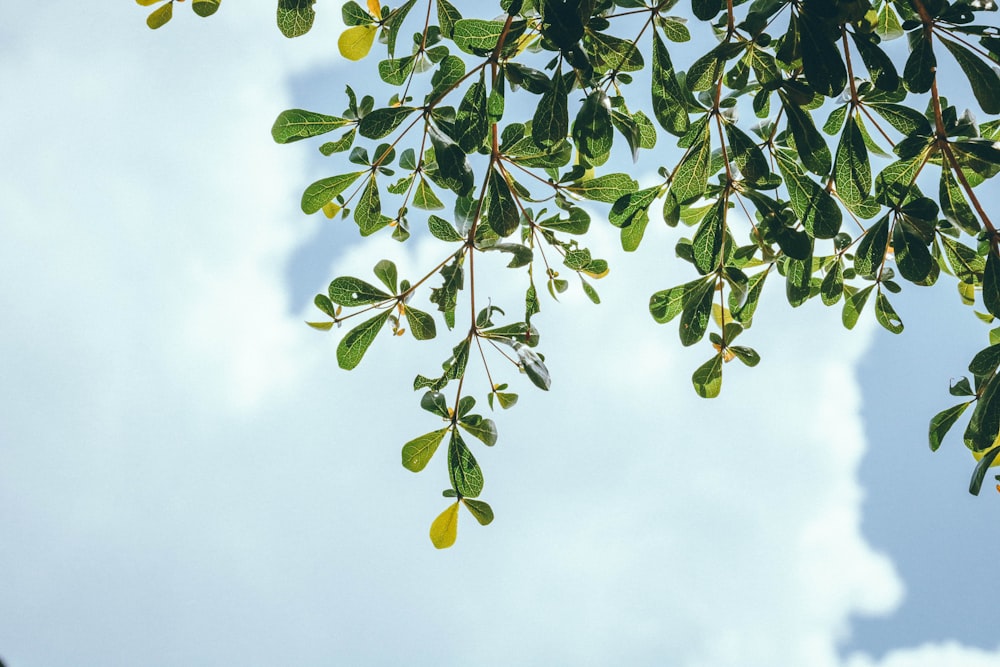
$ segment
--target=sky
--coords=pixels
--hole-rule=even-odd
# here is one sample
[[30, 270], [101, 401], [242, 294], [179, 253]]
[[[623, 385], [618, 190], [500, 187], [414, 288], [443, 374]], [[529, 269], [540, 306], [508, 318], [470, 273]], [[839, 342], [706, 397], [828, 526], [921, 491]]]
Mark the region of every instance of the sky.
[[[302, 290], [321, 291], [334, 275], [368, 276], [376, 261], [390, 256], [410, 278], [440, 254], [420, 237], [402, 246], [379, 234], [358, 244], [349, 224], [302, 216], [297, 203], [303, 186], [330, 173], [304, 144], [275, 146], [268, 131], [278, 111], [338, 94], [354, 72], [334, 52], [340, 21], [322, 2], [314, 33], [289, 42], [274, 29], [272, 2], [228, 3], [209, 21], [179, 10], [171, 25], [150, 34], [136, 4], [54, 2], [13, 5], [0, 29], [0, 83], [8, 94], [0, 114], [0, 434], [0, 656], [8, 667], [244, 665], [609, 665], [886, 667], [997, 666], [1000, 644], [981, 622], [995, 606], [996, 494], [973, 498], [965, 492], [972, 461], [954, 440], [932, 456], [926, 445], [926, 419], [949, 403], [947, 384], [985, 342], [985, 334], [947, 289], [920, 292], [900, 302], [908, 332], [890, 338], [867, 316], [854, 332], [843, 331], [838, 310], [811, 303], [794, 312], [772, 294], [747, 334], [764, 359], [756, 370], [727, 367], [722, 398], [707, 402], [694, 395], [688, 378], [706, 351], [681, 349], [674, 325], [658, 326], [647, 313], [648, 293], [683, 280], [667, 233], [650, 234], [637, 254], [625, 258], [610, 227], [595, 224], [592, 245], [613, 264], [596, 307], [571, 294], [559, 306], [546, 299], [538, 323], [554, 386], [544, 394], [514, 376], [523, 400], [496, 418], [501, 438], [494, 450], [476, 449], [497, 520], [484, 529], [463, 515], [455, 548], [437, 552], [426, 537], [430, 522], [445, 506], [446, 473], [438, 460], [417, 477], [399, 466], [401, 444], [439, 426], [417, 407], [408, 378], [435, 369], [449, 342], [380, 338], [357, 370], [347, 374], [335, 365], [336, 338], [306, 328]], [[503, 302], [507, 287], [483, 286]]]

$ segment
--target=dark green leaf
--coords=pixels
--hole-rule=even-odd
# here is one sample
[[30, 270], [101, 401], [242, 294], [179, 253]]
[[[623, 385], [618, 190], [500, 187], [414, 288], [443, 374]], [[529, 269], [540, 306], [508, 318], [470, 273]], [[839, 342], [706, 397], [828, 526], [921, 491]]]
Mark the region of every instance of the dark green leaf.
[[387, 108], [376, 109], [362, 118], [358, 128], [359, 133], [366, 138], [375, 139], [386, 137], [402, 123], [416, 109], [411, 107], [389, 107]]
[[462, 100], [457, 112], [455, 124], [455, 133], [459, 147], [467, 154], [474, 152], [481, 146], [486, 139], [489, 131], [489, 120], [487, 112], [487, 91], [482, 74], [479, 80], [470, 86]]
[[479, 415], [467, 415], [458, 422], [461, 427], [468, 433], [481, 441], [488, 446], [494, 446], [497, 440], [497, 429], [493, 420], [485, 418]]
[[685, 300], [681, 315], [679, 330], [680, 338], [683, 345], [689, 346], [701, 340], [705, 333], [712, 309], [713, 297], [715, 293], [714, 286], [714, 281], [705, 281], [695, 288], [691, 290], [690, 294]]
[[861, 277], [874, 277], [878, 269], [882, 266], [887, 248], [889, 236], [889, 216], [884, 216], [870, 227], [858, 245], [854, 263], [854, 268]]
[[859, 318], [860, 313], [863, 309], [875, 285], [870, 285], [863, 289], [847, 294], [842, 315], [842, 321], [846, 329], [853, 329]]
[[970, 481], [969, 492], [974, 495], [978, 495], [988, 469], [994, 462], [1000, 452], [1000, 447], [994, 447], [987, 451], [977, 463]]
[[934, 264], [933, 259], [925, 241], [912, 229], [912, 225], [901, 218], [894, 226], [892, 236], [893, 246], [896, 263], [900, 273], [905, 279], [915, 283], [919, 283], [926, 279], [930, 273]]
[[518, 229], [520, 225], [520, 211], [505, 177], [495, 168], [490, 170], [489, 181], [488, 207], [487, 214], [490, 227], [502, 238], [507, 237]]
[[972, 402], [966, 402], [949, 408], [938, 413], [931, 419], [929, 427], [929, 443], [931, 451], [937, 451], [943, 439], [947, 433]]
[[482, 501], [467, 498], [463, 498], [462, 502], [479, 523], [484, 526], [490, 524], [494, 518], [494, 514], [490, 506], [486, 503]]
[[611, 120], [611, 105], [609, 97], [602, 90], [598, 89], [591, 93], [582, 104], [573, 124], [572, 133], [573, 139], [582, 157], [592, 165], [601, 165], [607, 160], [612, 146], [613, 138], [613, 126]]
[[483, 486], [483, 477], [482, 472], [472, 453], [461, 437], [457, 429], [451, 431], [451, 437], [448, 452], [449, 477], [452, 485], [460, 496], [474, 498], [481, 493]]
[[986, 113], [993, 114], [1000, 113], [1000, 78], [994, 66], [986, 63], [968, 49], [960, 44], [943, 38], [942, 41], [958, 62], [970, 83], [974, 94], [981, 107]]
[[885, 294], [879, 290], [876, 296], [875, 310], [876, 320], [886, 329], [894, 334], [898, 334], [902, 332], [904, 328], [902, 322], [894, 310]]
[[911, 51], [904, 68], [903, 78], [904, 84], [909, 91], [915, 93], [923, 93], [929, 91], [934, 80], [936, 65], [936, 60], [931, 42], [921, 30], [911, 32]]
[[984, 305], [989, 313], [996, 317], [1000, 317], [1000, 260], [995, 252], [991, 250], [986, 259], [985, 267], [982, 284], [982, 293]]
[[289, 38], [301, 36], [310, 30], [314, 22], [315, 12], [312, 7], [316, 0], [279, 0], [277, 10], [277, 24], [283, 35]]
[[534, 143], [541, 147], [550, 147], [565, 139], [569, 131], [567, 97], [560, 66], [553, 75], [551, 88], [543, 94], [533, 116], [531, 132], [531, 136]]
[[546, 366], [538, 355], [526, 345], [516, 344], [515, 347], [522, 368], [534, 385], [546, 391], [550, 388], [551, 382], [550, 376]]

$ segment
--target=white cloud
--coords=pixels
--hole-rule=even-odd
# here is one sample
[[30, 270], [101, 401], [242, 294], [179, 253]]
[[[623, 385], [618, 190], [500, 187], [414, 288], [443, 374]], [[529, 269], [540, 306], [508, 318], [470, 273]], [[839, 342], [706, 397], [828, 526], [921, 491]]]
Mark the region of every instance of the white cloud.
[[[891, 564], [862, 540], [856, 471], [864, 446], [854, 368], [871, 331], [843, 332], [833, 311], [768, 306], [746, 338], [765, 358], [757, 370], [728, 365], [723, 398], [710, 402], [695, 398], [688, 377], [707, 352], [679, 349], [674, 325], [657, 326], [645, 312], [649, 292], [681, 281], [659, 259], [673, 252], [654, 228], [640, 254], [622, 258], [611, 232], [598, 230], [595, 241], [614, 264], [597, 308], [571, 296], [559, 307], [546, 300], [538, 322], [554, 381], [548, 395], [534, 390], [511, 369], [496, 368], [524, 394], [518, 407], [497, 417], [502, 438], [494, 451], [478, 450], [498, 521], [484, 530], [463, 515], [458, 546], [440, 554], [427, 543], [427, 525], [444, 506], [441, 461], [418, 477], [399, 468], [399, 446], [435, 422], [417, 408], [408, 378], [435, 370], [451, 340], [422, 346], [405, 340], [378, 340], [360, 369], [348, 375], [335, 368], [335, 337], [314, 333], [285, 312], [282, 261], [310, 224], [295, 212], [306, 148], [272, 146], [266, 134], [276, 111], [290, 105], [281, 83], [299, 57], [312, 63], [334, 40], [320, 31], [308, 42], [285, 42], [270, 26], [271, 9], [232, 6], [204, 24], [183, 12], [159, 34], [146, 34], [139, 10], [87, 8], [65, 1], [30, 10], [52, 33], [48, 42], [21, 40], [0, 64], [0, 80], [25, 93], [20, 107], [5, 110], [6, 126], [32, 129], [0, 136], [0, 188], [2, 309], [0, 376], [2, 463], [0, 467], [0, 568], [6, 579], [0, 607], [0, 650], [9, 664], [223, 664], [451, 664], [474, 657], [477, 664], [671, 665], [839, 665], [836, 649], [852, 613], [887, 613], [903, 593]], [[953, 654], [989, 661], [983, 653], [946, 644], [890, 654], [881, 663], [853, 656], [847, 667], [943, 664]], [[336, 273], [366, 276], [376, 260], [405, 250], [377, 237], [339, 265]], [[410, 278], [441, 253], [430, 244], [418, 244], [396, 260]], [[78, 21], [55, 18], [75, 9]]]

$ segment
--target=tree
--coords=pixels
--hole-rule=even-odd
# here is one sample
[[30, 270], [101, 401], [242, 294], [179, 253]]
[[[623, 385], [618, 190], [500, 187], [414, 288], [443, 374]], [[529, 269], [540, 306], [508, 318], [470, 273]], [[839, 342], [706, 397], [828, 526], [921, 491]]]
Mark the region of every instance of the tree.
[[[946, 273], [977, 317], [990, 324], [1000, 313], [1000, 235], [975, 190], [1000, 170], [1000, 120], [978, 123], [973, 112], [950, 105], [944, 93], [964, 94], [968, 84], [982, 113], [1000, 114], [1000, 29], [981, 23], [982, 12], [998, 10], [992, 0], [691, 0], [691, 23], [673, 0], [500, 0], [501, 18], [467, 18], [448, 0], [407, 0], [396, 6], [343, 4], [339, 51], [348, 60], [363, 60], [378, 39], [387, 56], [377, 62], [378, 77], [395, 91], [383, 102], [346, 86], [347, 108], [338, 115], [292, 108], [279, 114], [271, 134], [282, 145], [335, 132], [337, 138], [318, 146], [323, 155], [347, 154], [349, 164], [304, 188], [302, 211], [354, 220], [362, 237], [381, 232], [406, 242], [413, 220], [443, 244], [439, 260], [413, 281], [400, 279], [395, 263], [383, 259], [372, 269], [379, 285], [354, 276], [336, 277], [314, 303], [326, 317], [309, 325], [325, 332], [348, 324], [335, 353], [340, 367], [353, 370], [382, 331], [424, 340], [436, 337], [439, 322], [459, 333], [441, 372], [414, 378], [420, 406], [444, 423], [402, 446], [403, 467], [420, 472], [444, 443], [451, 486], [442, 493], [455, 501], [431, 524], [430, 538], [439, 549], [453, 544], [461, 504], [484, 526], [493, 520], [492, 508], [480, 499], [485, 479], [467, 438], [493, 446], [498, 437], [495, 421], [474, 411], [480, 395], [492, 410], [512, 408], [519, 398], [509, 383], [514, 369], [539, 389], [549, 390], [550, 378], [532, 317], [541, 310], [541, 284], [554, 301], [570, 287], [569, 275], [595, 304], [601, 301], [593, 284], [609, 272], [608, 264], [584, 246], [593, 207], [603, 205], [625, 251], [636, 251], [657, 211], [677, 238], [676, 257], [690, 265], [692, 280], [653, 292], [648, 309], [658, 323], [677, 321], [682, 346], [708, 340], [709, 358], [691, 375], [695, 391], [705, 399], [718, 396], [728, 361], [757, 366], [759, 353], [736, 340], [750, 328], [766, 282], [782, 281], [793, 308], [813, 298], [841, 307], [843, 324], [852, 329], [869, 303], [879, 324], [896, 334], [904, 327], [889, 298], [908, 284], [931, 287]], [[978, 495], [989, 467], [1000, 464], [1000, 329], [989, 331], [990, 343], [949, 391], [965, 401], [932, 417], [928, 435], [933, 451], [971, 405], [963, 440], [976, 459], [969, 491]], [[525, 291], [523, 317], [476, 290], [487, 253], [503, 253]], [[669, 143], [677, 148], [649, 188], [610, 165]], [[306, 33], [314, 24], [313, 0], [278, 0], [277, 25], [288, 38]], [[154, 29], [171, 20], [173, 0], [136, 0], [141, 5], [159, 4], [146, 21]], [[191, 8], [202, 17], [216, 13], [221, 0], [195, 0]], [[710, 49], [688, 59], [691, 26]], [[438, 314], [413, 306], [416, 296], [427, 297]], [[965, 75], [939, 77], [938, 62]]]

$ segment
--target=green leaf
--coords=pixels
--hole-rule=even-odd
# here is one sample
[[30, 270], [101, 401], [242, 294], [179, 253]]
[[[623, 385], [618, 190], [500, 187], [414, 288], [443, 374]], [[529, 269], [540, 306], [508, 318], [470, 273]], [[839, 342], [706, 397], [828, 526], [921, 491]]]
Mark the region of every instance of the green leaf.
[[572, 133], [573, 139], [582, 157], [592, 165], [601, 165], [608, 159], [613, 141], [613, 125], [611, 121], [611, 107], [610, 98], [599, 88], [587, 96], [578, 113], [573, 124]]
[[872, 184], [871, 169], [866, 147], [854, 114], [847, 117], [845, 126], [837, 149], [834, 169], [837, 193], [848, 209], [856, 212], [861, 205], [869, 196]]
[[912, 31], [914, 37], [911, 41], [911, 51], [904, 68], [903, 77], [904, 84], [911, 93], [924, 93], [929, 91], [934, 80], [936, 67], [936, 60], [931, 42], [922, 31]]
[[462, 289], [464, 278], [462, 266], [464, 254], [459, 251], [452, 262], [444, 266], [440, 272], [443, 279], [442, 287], [431, 289], [430, 301], [438, 306], [439, 310], [444, 314], [445, 322], [449, 329], [453, 328], [455, 324], [455, 309], [457, 305], [458, 291]]
[[541, 227], [555, 231], [573, 234], [585, 234], [588, 230], [590, 225], [591, 219], [589, 215], [584, 209], [574, 206], [568, 211], [569, 215], [568, 218], [561, 219], [558, 214], [537, 223]]
[[995, 252], [991, 250], [986, 259], [985, 267], [982, 284], [982, 293], [984, 305], [989, 313], [996, 317], [1000, 317], [1000, 260]]
[[400, 29], [406, 17], [415, 4], [416, 0], [408, 0], [404, 4], [393, 10], [389, 15], [385, 17], [384, 25], [388, 28], [387, 41], [387, 48], [390, 58], [395, 57], [395, 47]]
[[939, 187], [939, 200], [942, 215], [950, 222], [967, 233], [974, 236], [979, 233], [981, 227], [979, 222], [969, 205], [962, 190], [957, 182], [950, 169], [942, 169]]
[[358, 127], [359, 133], [364, 137], [372, 139], [379, 139], [387, 136], [394, 130], [410, 115], [417, 109], [411, 107], [389, 107], [374, 110], [362, 118]]
[[810, 13], [802, 13], [799, 23], [801, 44], [800, 50], [805, 78], [816, 91], [827, 97], [833, 97], [840, 94], [847, 82], [847, 72], [840, 52], [830, 37], [829, 31], [824, 20], [815, 17]]
[[1000, 446], [995, 446], [987, 451], [977, 463], [970, 481], [969, 492], [974, 495], [978, 495], [987, 471], [994, 463], [1000, 451]]
[[619, 173], [611, 173], [595, 178], [584, 180], [578, 183], [566, 186], [567, 190], [587, 199], [608, 203], [613, 203], [623, 196], [638, 189], [638, 184], [629, 174]]
[[729, 346], [727, 349], [731, 352], [743, 363], [749, 367], [754, 367], [760, 363], [760, 355], [752, 348], [741, 346]]
[[193, 0], [192, 8], [195, 13], [201, 17], [207, 17], [213, 15], [219, 8], [221, 0]]
[[414, 207], [425, 210], [440, 210], [444, 208], [444, 205], [424, 178], [421, 176], [419, 179], [413, 195], [413, 203]]
[[710, 280], [702, 283], [692, 291], [686, 299], [682, 310], [679, 331], [681, 341], [684, 346], [689, 346], [701, 340], [705, 334], [712, 309], [713, 297], [715, 293], [714, 286], [715, 282]]
[[854, 263], [854, 268], [861, 277], [874, 277], [878, 269], [882, 266], [887, 248], [889, 236], [889, 218], [886, 214], [869, 228], [858, 245]]
[[844, 291], [843, 264], [839, 258], [828, 271], [824, 277], [820, 287], [820, 293], [823, 303], [828, 306], [833, 305], [839, 301]]
[[682, 136], [686, 133], [689, 126], [686, 98], [677, 80], [669, 54], [658, 34], [654, 33], [653, 42], [652, 89], [652, 104], [654, 116], [660, 125], [668, 132], [676, 136]]
[[361, 171], [334, 176], [319, 180], [307, 187], [302, 196], [301, 207], [306, 214], [312, 214], [317, 212], [325, 205], [331, 201], [353, 183], [365, 172]]
[[520, 226], [520, 211], [505, 177], [495, 167], [490, 170], [489, 178], [488, 203], [487, 216], [490, 227], [496, 234], [502, 238], [506, 237], [515, 232]]
[[567, 92], [564, 85], [560, 66], [553, 75], [551, 88], [543, 94], [533, 116], [531, 131], [531, 136], [534, 143], [543, 148], [552, 146], [565, 139], [569, 131], [569, 125], [567, 99]]
[[875, 285], [870, 285], [863, 289], [847, 294], [842, 315], [842, 321], [846, 329], [853, 329], [859, 318], [860, 313], [863, 309]]
[[982, 60], [967, 48], [958, 43], [945, 39], [941, 39], [944, 44], [952, 54], [962, 69], [971, 85], [973, 92], [983, 111], [990, 114], [1000, 114], [1000, 77], [994, 67]]
[[345, 370], [352, 370], [358, 365], [375, 338], [384, 326], [388, 319], [391, 311], [385, 311], [359, 325], [347, 333], [338, 346], [337, 351], [338, 365]]
[[484, 484], [482, 472], [475, 458], [456, 429], [451, 431], [451, 436], [448, 451], [448, 459], [449, 475], [452, 486], [462, 497], [476, 498], [481, 492]]
[[474, 174], [465, 154], [457, 144], [432, 124], [428, 124], [427, 131], [434, 148], [437, 165], [444, 183], [447, 187], [460, 196], [465, 196], [471, 193], [474, 186]]
[[692, 246], [695, 266], [702, 275], [712, 272], [719, 268], [722, 256], [727, 229], [725, 220], [727, 209], [727, 200], [723, 198], [714, 205], [704, 217], [697, 230], [692, 241]]
[[443, 394], [438, 391], [427, 391], [421, 398], [420, 404], [421, 408], [441, 417], [444, 419], [450, 420], [452, 416], [448, 404], [448, 400]]
[[525, 345], [517, 343], [514, 347], [518, 355], [521, 367], [528, 376], [532, 383], [543, 390], [549, 390], [551, 383], [550, 375], [547, 368], [540, 357], [535, 352]]
[[446, 0], [436, 0], [438, 21], [442, 36], [449, 39], [453, 38], [454, 25], [463, 18], [460, 13], [451, 3]]
[[373, 270], [374, 273], [385, 286], [394, 294], [398, 291], [398, 273], [396, 265], [392, 261], [383, 259], [376, 264]]
[[484, 526], [490, 524], [494, 518], [494, 514], [490, 506], [485, 502], [473, 499], [463, 498], [462, 502], [478, 522]]
[[345, 276], [336, 278], [331, 282], [328, 290], [330, 299], [335, 304], [352, 307], [384, 302], [393, 296], [366, 282], [354, 277]]
[[[459, 19], [454, 24], [452, 38], [457, 46], [468, 54], [479, 55], [488, 53], [494, 50], [505, 26], [505, 21], [490, 21], [478, 19]], [[525, 23], [521, 21], [514, 21], [511, 25], [506, 38], [506, 43], [513, 43], [525, 29]]]
[[351, 122], [345, 119], [299, 109], [290, 109], [280, 113], [272, 127], [272, 137], [276, 143], [285, 144], [311, 137], [321, 135], [350, 123]]
[[830, 171], [832, 159], [827, 143], [817, 129], [808, 111], [789, 101], [787, 95], [781, 90], [782, 103], [786, 114], [788, 125], [795, 142], [795, 146], [803, 165], [812, 172], [818, 175], [825, 175]]
[[915, 283], [919, 283], [925, 280], [930, 274], [935, 263], [925, 241], [912, 229], [912, 225], [901, 218], [894, 226], [892, 235], [895, 260], [900, 273], [905, 279]]
[[402, 449], [402, 464], [404, 468], [413, 472], [419, 472], [424, 469], [433, 456], [450, 427], [446, 427], [418, 437], [406, 443]]
[[488, 446], [495, 446], [497, 439], [497, 429], [495, 423], [491, 420], [478, 415], [467, 415], [458, 422], [461, 427], [468, 433], [481, 441]]
[[436, 335], [436, 325], [432, 315], [428, 313], [408, 305], [405, 305], [405, 313], [409, 326], [409, 330], [416, 340], [428, 340], [433, 339]]
[[459, 147], [466, 153], [475, 152], [485, 141], [489, 132], [489, 120], [487, 112], [487, 93], [482, 72], [480, 79], [469, 87], [458, 108], [455, 124], [455, 134]]
[[381, 213], [381, 201], [376, 178], [371, 176], [354, 209], [354, 219], [358, 226], [362, 236], [368, 236], [389, 224], [389, 218]]
[[652, 316], [658, 323], [667, 323], [673, 319], [682, 312], [684, 304], [689, 294], [699, 287], [703, 287], [707, 283], [703, 278], [657, 292], [650, 296], [649, 309]]
[[146, 20], [147, 26], [151, 29], [155, 30], [161, 27], [170, 21], [172, 17], [172, 10], [173, 2], [171, 1], [161, 6], [149, 14]]
[[993, 375], [1000, 364], [1000, 345], [994, 344], [978, 352], [969, 364], [968, 369], [976, 378], [985, 378]]
[[692, 380], [696, 393], [703, 398], [714, 398], [718, 396], [721, 390], [722, 380], [722, 366], [723, 360], [721, 354], [717, 354], [694, 371], [692, 376]]
[[708, 124], [690, 147], [687, 154], [677, 167], [676, 174], [671, 186], [671, 190], [679, 203], [684, 204], [698, 199], [705, 193], [711, 165], [711, 144]]
[[382, 80], [391, 85], [398, 86], [403, 85], [412, 72], [416, 63], [416, 56], [406, 56], [399, 58], [393, 58], [380, 61], [378, 65], [379, 76]]
[[301, 36], [310, 30], [314, 22], [315, 12], [312, 7], [316, 0], [279, 0], [277, 10], [277, 25], [284, 36], [290, 38]]
[[931, 451], [937, 451], [944, 437], [971, 403], [972, 401], [959, 404], [938, 413], [931, 419], [929, 427], [929, 442]]
[[898, 334], [902, 332], [904, 328], [902, 322], [890, 304], [888, 299], [883, 292], [879, 291], [876, 296], [875, 310], [876, 320], [886, 329], [894, 334]]
[[449, 222], [435, 215], [428, 216], [428, 226], [431, 233], [437, 239], [447, 242], [457, 242], [466, 240]]
[[842, 214], [834, 199], [828, 192], [803, 173], [794, 162], [779, 151], [777, 163], [789, 192], [791, 207], [808, 233], [816, 238], [823, 239], [833, 238], [839, 232], [842, 221]]

